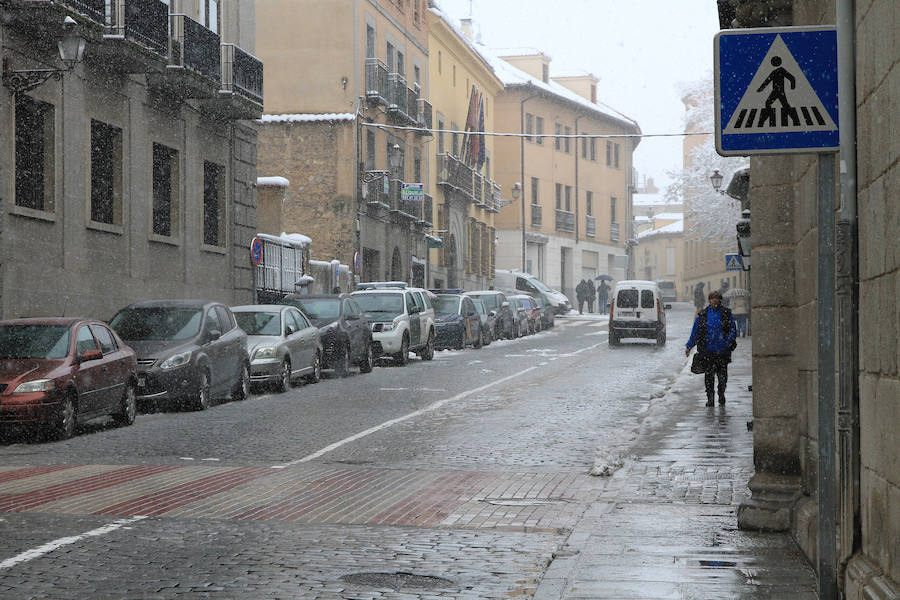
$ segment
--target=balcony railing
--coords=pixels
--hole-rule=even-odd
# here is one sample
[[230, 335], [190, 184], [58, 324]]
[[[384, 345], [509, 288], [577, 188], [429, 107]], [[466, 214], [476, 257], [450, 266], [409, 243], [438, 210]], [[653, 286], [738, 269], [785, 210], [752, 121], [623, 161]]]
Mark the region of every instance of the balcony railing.
[[421, 212], [422, 201], [417, 199], [403, 199], [402, 194], [403, 185], [407, 182], [397, 179], [391, 179], [389, 182], [389, 205], [392, 213], [401, 217], [417, 221]]
[[408, 119], [412, 124], [417, 123], [417, 117], [419, 93], [417, 86], [412, 88], [406, 87], [407, 97], [407, 101], [406, 105], [407, 109], [405, 112]]
[[473, 183], [473, 199], [477, 206], [484, 206], [484, 186], [485, 178], [479, 173], [473, 173], [474, 178]]
[[234, 44], [227, 43], [221, 45], [222, 79], [222, 90], [228, 92], [235, 92], [261, 104], [263, 100], [263, 62]]
[[542, 206], [538, 204], [530, 204], [531, 214], [531, 223], [532, 227], [540, 228], [542, 225]]
[[618, 242], [620, 235], [620, 224], [616, 222], [611, 223], [610, 236], [610, 240], [613, 242]]
[[163, 56], [168, 53], [169, 7], [159, 0], [110, 0], [107, 21], [110, 36], [120, 36], [140, 44]]
[[376, 100], [387, 105], [389, 96], [388, 73], [386, 65], [379, 59], [375, 58], [367, 58], [365, 67], [366, 91], [366, 96], [371, 100]]
[[389, 75], [389, 85], [388, 110], [395, 110], [408, 115], [408, 90], [405, 77], [401, 74], [396, 72]]
[[575, 220], [575, 215], [573, 212], [557, 209], [555, 210], [556, 220], [556, 231], [567, 232], [574, 232]]
[[501, 188], [494, 181], [490, 180], [485, 177], [484, 180], [484, 201], [486, 209], [491, 212], [499, 212]]
[[429, 227], [433, 225], [433, 197], [425, 192], [422, 205], [422, 213], [419, 218], [420, 218], [419, 225], [429, 226]]
[[105, 23], [106, 19], [106, 0], [64, 0], [63, 4], [71, 8], [77, 12], [88, 17], [98, 23]]
[[417, 101], [417, 123], [419, 126], [430, 130], [432, 126], [432, 119], [433, 109], [432, 104], [425, 99], [420, 97]]
[[366, 172], [365, 176], [371, 180], [363, 181], [361, 191], [363, 197], [368, 206], [388, 206], [388, 198], [385, 192], [385, 187], [384, 183], [386, 174], [383, 172]]
[[170, 58], [170, 64], [188, 68], [204, 76], [218, 81], [221, 76], [221, 51], [219, 35], [183, 14], [172, 14], [171, 19], [172, 45], [172, 54]]
[[586, 228], [585, 232], [586, 236], [591, 237], [595, 237], [596, 233], [596, 218], [590, 215], [586, 215]]

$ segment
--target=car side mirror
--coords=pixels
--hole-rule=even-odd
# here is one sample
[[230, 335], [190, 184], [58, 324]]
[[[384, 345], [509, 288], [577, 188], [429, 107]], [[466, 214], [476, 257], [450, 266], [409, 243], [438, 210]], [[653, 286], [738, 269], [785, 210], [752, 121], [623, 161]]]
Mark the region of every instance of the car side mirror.
[[672, 305], [670, 304], [665, 304], [663, 308], [667, 310], [672, 308]]
[[488, 316], [492, 317], [496, 317], [496, 311], [492, 311], [494, 310], [490, 311], [489, 310]]
[[80, 354], [79, 359], [81, 362], [85, 362], [90, 361], [102, 359], [103, 355], [102, 351], [98, 349], [94, 349], [92, 350], [87, 350]]
[[501, 305], [501, 308], [508, 308], [509, 306], [509, 302], [507, 301], [503, 301]]
[[284, 333], [285, 336], [289, 336], [296, 332], [293, 326], [289, 325], [288, 324], [285, 328]]

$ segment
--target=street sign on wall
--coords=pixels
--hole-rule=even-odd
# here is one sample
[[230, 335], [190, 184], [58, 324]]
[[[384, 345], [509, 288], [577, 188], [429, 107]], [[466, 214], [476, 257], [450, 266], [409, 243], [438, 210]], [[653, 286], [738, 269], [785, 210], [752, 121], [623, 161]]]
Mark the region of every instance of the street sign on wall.
[[725, 270], [728, 271], [740, 270], [744, 270], [742, 259], [739, 254], [733, 253], [735, 254], [725, 254]]
[[743, 29], [720, 31], [714, 38], [715, 72], [714, 76], [715, 94], [716, 150], [722, 156], [740, 155], [837, 151], [839, 147], [838, 113], [837, 40], [836, 29], [832, 27], [786, 27], [778, 28]]

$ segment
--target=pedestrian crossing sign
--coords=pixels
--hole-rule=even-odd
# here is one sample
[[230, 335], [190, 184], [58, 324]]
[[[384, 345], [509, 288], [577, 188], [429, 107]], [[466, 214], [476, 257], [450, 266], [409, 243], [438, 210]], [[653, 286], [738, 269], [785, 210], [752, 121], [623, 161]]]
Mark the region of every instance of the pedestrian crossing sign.
[[836, 151], [839, 147], [837, 75], [837, 35], [834, 27], [785, 27], [774, 28], [726, 30], [716, 34], [714, 42], [716, 145], [717, 151], [721, 156]]
[[743, 270], [743, 263], [740, 255], [735, 253], [733, 254], [726, 254], [725, 257], [726, 267], [725, 271]]

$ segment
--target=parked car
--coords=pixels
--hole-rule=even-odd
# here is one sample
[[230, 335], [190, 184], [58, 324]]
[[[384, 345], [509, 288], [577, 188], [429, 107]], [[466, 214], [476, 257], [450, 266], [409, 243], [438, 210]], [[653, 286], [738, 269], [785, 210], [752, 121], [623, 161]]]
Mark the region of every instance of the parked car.
[[541, 310], [536, 301], [532, 296], [525, 294], [515, 294], [508, 297], [515, 299], [525, 310], [528, 320], [528, 333], [533, 334], [542, 331], [542, 315]]
[[488, 311], [481, 299], [472, 297], [472, 299], [480, 318], [484, 346], [490, 345], [494, 338], [496, 315], [493, 311]]
[[465, 295], [482, 300], [487, 310], [495, 313], [494, 333], [493, 338], [498, 339], [504, 338], [511, 339], [518, 337], [518, 332], [517, 319], [514, 314], [506, 295], [502, 292], [493, 290], [466, 291]]
[[138, 401], [143, 404], [170, 402], [185, 403], [196, 410], [205, 410], [217, 399], [228, 397], [236, 401], [248, 398], [250, 382], [250, 364], [247, 349], [247, 335], [238, 325], [232, 312], [226, 305], [211, 301], [187, 299], [183, 300], [157, 300], [134, 303], [120, 310], [110, 321], [110, 325], [127, 344], [133, 348], [137, 356]]
[[436, 336], [435, 345], [436, 349], [443, 349], [452, 348], [460, 350], [471, 344], [474, 348], [479, 349], [483, 346], [483, 337], [481, 320], [472, 298], [461, 294], [437, 294], [432, 302], [435, 310], [435, 318]]
[[567, 314], [572, 307], [567, 296], [561, 292], [553, 289], [529, 273], [499, 269], [495, 269], [495, 286], [499, 289], [515, 290], [519, 294], [527, 294], [533, 296], [543, 296], [548, 303], [555, 308], [557, 314]]
[[289, 294], [280, 303], [298, 307], [319, 330], [323, 353], [323, 367], [333, 369], [341, 377], [348, 375], [352, 365], [357, 365], [362, 373], [368, 373], [372, 371], [375, 361], [371, 328], [370, 324], [358, 303], [347, 294], [333, 295], [305, 295]]
[[609, 346], [617, 346], [622, 338], [647, 338], [656, 340], [657, 346], [666, 344], [666, 321], [665, 308], [671, 308], [670, 304], [663, 304], [658, 286], [653, 281], [641, 280], [625, 280], [617, 283], [610, 305], [609, 328]]
[[532, 296], [532, 298], [535, 302], [540, 310], [541, 316], [541, 329], [544, 330], [549, 329], [554, 327], [556, 310], [554, 306], [550, 305], [542, 296]]
[[516, 334], [515, 337], [522, 337], [530, 334], [531, 330], [529, 314], [530, 314], [528, 304], [522, 301], [520, 296], [514, 295], [509, 295], [507, 297], [515, 319]]
[[423, 360], [432, 360], [434, 353], [435, 337], [434, 310], [431, 303], [431, 295], [424, 289], [407, 287], [405, 283], [381, 282], [357, 285], [362, 288], [351, 295], [359, 304], [371, 324], [375, 356], [389, 355], [396, 364], [404, 365], [408, 363], [410, 351], [417, 353]]
[[135, 421], [137, 373], [135, 354], [107, 325], [95, 320], [76, 318], [31, 318], [0, 321], [0, 425], [14, 424], [43, 427], [55, 437], [62, 439], [72, 437], [78, 423], [109, 414], [120, 424], [129, 425]]
[[310, 383], [317, 383], [321, 377], [323, 351], [318, 330], [297, 307], [281, 305], [244, 305], [232, 307], [232, 311], [240, 328], [247, 333], [247, 349], [250, 359], [250, 380], [252, 384], [273, 383], [280, 392], [286, 391], [297, 378], [302, 376]]
[[677, 288], [674, 280], [661, 280], [656, 281], [657, 286], [659, 287], [661, 296], [663, 303], [669, 303], [677, 301]]

